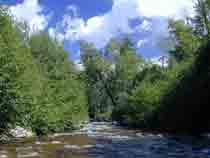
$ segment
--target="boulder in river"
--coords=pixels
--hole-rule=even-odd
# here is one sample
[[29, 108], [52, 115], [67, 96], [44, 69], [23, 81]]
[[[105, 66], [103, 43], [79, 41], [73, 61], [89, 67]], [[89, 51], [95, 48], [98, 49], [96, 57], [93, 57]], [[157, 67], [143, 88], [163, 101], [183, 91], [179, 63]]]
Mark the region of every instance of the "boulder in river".
[[34, 132], [33, 134], [32, 130], [23, 128], [18, 126], [13, 129], [11, 129], [9, 133], [14, 137], [17, 138], [29, 138], [34, 136]]

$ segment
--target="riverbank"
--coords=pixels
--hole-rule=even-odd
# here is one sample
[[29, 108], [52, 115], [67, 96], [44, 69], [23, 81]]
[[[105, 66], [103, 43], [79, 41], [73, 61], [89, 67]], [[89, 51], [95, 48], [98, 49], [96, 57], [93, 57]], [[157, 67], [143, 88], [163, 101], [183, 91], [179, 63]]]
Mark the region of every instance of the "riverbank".
[[52, 134], [48, 136], [40, 137], [35, 137], [31, 139], [19, 139], [15, 141], [6, 143], [0, 145], [0, 158], [30, 158], [34, 157], [53, 158], [63, 157], [86, 158], [94, 158], [98, 157], [109, 158], [134, 158], [139, 157], [166, 158], [171, 157], [180, 158], [207, 157], [210, 153], [210, 141], [208, 138], [206, 139], [197, 138], [189, 136], [177, 136], [161, 134], [144, 133], [140, 130], [128, 129], [120, 127], [111, 123], [103, 122], [91, 122], [81, 129], [71, 132]]
[[[32, 139], [36, 137], [38, 137], [36, 133], [32, 131], [33, 130], [29, 128], [25, 128], [18, 126], [15, 127], [11, 129], [6, 132], [2, 133], [0, 136], [0, 142], [5, 143], [10, 142], [14, 140], [23, 139]], [[85, 121], [83, 122], [82, 122], [74, 126], [74, 128], [70, 131], [68, 130], [67, 132], [71, 133], [72, 132], [79, 130], [83, 128], [89, 124], [89, 121]]]
[[[164, 135], [182, 136], [182, 137], [191, 135], [188, 133], [180, 133], [172, 132], [169, 130], [163, 129], [139, 128], [123, 124], [121, 124], [117, 122], [105, 121], [107, 122], [103, 121], [96, 122], [92, 120], [91, 122], [87, 121], [81, 123], [74, 127], [74, 129], [70, 131], [66, 131], [59, 133], [51, 133], [47, 135], [50, 137], [68, 135], [82, 134], [87, 133], [85, 134], [90, 134], [94, 131], [101, 131], [105, 130], [110, 129], [110, 127], [118, 128], [123, 129], [129, 131], [136, 131], [136, 135], [139, 136], [143, 137], [149, 135], [153, 135], [161, 137]], [[18, 126], [13, 129], [9, 130], [10, 131], [5, 134], [2, 134], [0, 138], [0, 142], [4, 142], [5, 143], [10, 142], [14, 140], [25, 139], [29, 139], [38, 138], [38, 136], [29, 128], [23, 128]], [[193, 135], [199, 137], [204, 137], [208, 135], [209, 134], [204, 134], [202, 135]], [[191, 136], [193, 136], [192, 133]], [[45, 137], [43, 136], [42, 136], [40, 137]]]

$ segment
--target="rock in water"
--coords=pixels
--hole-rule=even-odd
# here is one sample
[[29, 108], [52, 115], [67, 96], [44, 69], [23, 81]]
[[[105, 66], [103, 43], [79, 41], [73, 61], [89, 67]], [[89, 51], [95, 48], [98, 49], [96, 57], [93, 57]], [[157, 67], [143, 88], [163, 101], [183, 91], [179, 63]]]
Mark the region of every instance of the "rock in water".
[[34, 132], [33, 134], [32, 130], [23, 128], [18, 126], [17, 127], [11, 130], [10, 129], [10, 133], [13, 137], [18, 138], [29, 138], [34, 136]]

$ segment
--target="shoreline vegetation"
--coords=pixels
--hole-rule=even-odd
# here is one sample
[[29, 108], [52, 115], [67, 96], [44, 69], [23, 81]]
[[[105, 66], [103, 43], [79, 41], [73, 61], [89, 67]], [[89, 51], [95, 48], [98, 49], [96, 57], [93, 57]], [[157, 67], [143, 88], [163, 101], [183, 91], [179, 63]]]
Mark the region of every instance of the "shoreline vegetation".
[[206, 0], [198, 0], [195, 4], [196, 13], [194, 18], [183, 20], [169, 20], [169, 30], [170, 34], [167, 39], [159, 42], [166, 46], [172, 45], [166, 56], [161, 57], [158, 61], [159, 64], [144, 59], [137, 51], [134, 45], [128, 36], [121, 39], [113, 39], [108, 43], [106, 47], [100, 50], [96, 49], [94, 45], [80, 40], [81, 58], [81, 64], [79, 65], [69, 59], [69, 53], [65, 52], [63, 42], [51, 37], [48, 33], [42, 32], [30, 33], [28, 26], [25, 24], [17, 21], [11, 16], [6, 8], [0, 7], [0, 134], [6, 133], [10, 130], [19, 127], [23, 129], [30, 129], [31, 133], [38, 135], [46, 135], [50, 133], [57, 133], [72, 130], [83, 122], [88, 122], [89, 120], [108, 121], [116, 121], [120, 124], [135, 128], [147, 129], [153, 132], [157, 131], [175, 133], [199, 134], [209, 132], [210, 128], [209, 110], [210, 98], [210, 20], [210, 3]]

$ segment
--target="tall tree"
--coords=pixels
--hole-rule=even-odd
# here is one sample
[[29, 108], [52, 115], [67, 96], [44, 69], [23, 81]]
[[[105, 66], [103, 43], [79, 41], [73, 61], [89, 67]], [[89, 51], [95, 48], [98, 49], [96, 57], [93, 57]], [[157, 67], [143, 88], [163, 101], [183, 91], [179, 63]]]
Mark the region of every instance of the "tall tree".
[[[0, 76], [1, 80], [2, 94], [4, 94], [9, 98], [7, 102], [7, 106], [4, 106], [5, 102], [3, 98], [6, 98], [2, 96], [2, 103], [1, 101], [2, 108], [8, 108], [8, 109], [0, 109], [8, 114], [5, 118], [12, 117], [13, 119], [12, 123], [19, 123], [25, 126], [29, 121], [30, 116], [29, 115], [31, 111], [33, 105], [35, 105], [37, 100], [37, 96], [39, 95], [39, 83], [37, 78], [39, 77], [36, 67], [34, 63], [29, 49], [24, 47], [22, 44], [21, 38], [19, 32], [16, 28], [14, 24], [15, 23], [9, 15], [7, 10], [1, 9], [0, 12], [0, 60], [1, 64], [0, 65]], [[7, 124], [7, 121], [0, 121], [4, 123], [2, 124]], [[16, 114], [10, 115], [10, 112], [14, 113], [15, 110]]]
[[93, 117], [97, 117], [97, 113], [100, 113], [100, 111], [105, 112], [109, 109], [109, 104], [116, 105], [116, 102], [113, 94], [110, 88], [109, 87], [107, 80], [112, 70], [111, 65], [111, 63], [103, 58], [101, 52], [96, 49], [93, 45], [83, 42], [81, 42], [82, 59], [85, 69], [85, 73], [87, 84], [87, 92], [89, 103], [89, 107], [90, 115]]
[[174, 49], [169, 52], [172, 58], [175, 58], [177, 62], [185, 61], [195, 56], [196, 55], [195, 53], [199, 47], [200, 45], [200, 41], [201, 39], [197, 36], [193, 27], [185, 22], [184, 20], [180, 20], [176, 21], [172, 20], [169, 23], [169, 28], [172, 40], [174, 41], [174, 45], [175, 45]]
[[[30, 37], [30, 42], [29, 42], [32, 53], [34, 60], [38, 66], [42, 79], [43, 84], [42, 91], [42, 98], [40, 98], [40, 106], [35, 114], [34, 121], [38, 123], [38, 122], [42, 122], [43, 126], [44, 130], [59, 131], [66, 128], [71, 128], [79, 122], [87, 119], [86, 97], [84, 91], [84, 85], [75, 71], [73, 63], [69, 61], [68, 54], [64, 50], [62, 45], [56, 41], [50, 38], [48, 34], [44, 33], [40, 33]], [[43, 117], [39, 117], [35, 116], [39, 113], [43, 115]], [[35, 126], [36, 130], [40, 130], [40, 126]], [[41, 130], [37, 132], [42, 132]]]
[[196, 14], [196, 15], [193, 22], [195, 23], [196, 29], [198, 33], [202, 36], [207, 37], [209, 40], [210, 38], [210, 1], [208, 0], [197, 0], [195, 4]]

